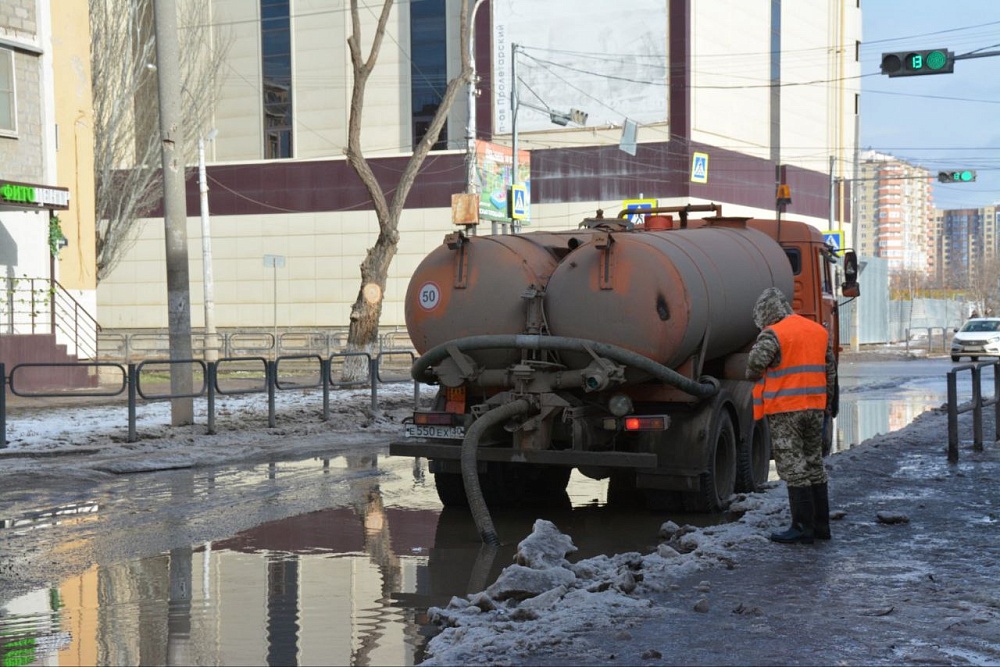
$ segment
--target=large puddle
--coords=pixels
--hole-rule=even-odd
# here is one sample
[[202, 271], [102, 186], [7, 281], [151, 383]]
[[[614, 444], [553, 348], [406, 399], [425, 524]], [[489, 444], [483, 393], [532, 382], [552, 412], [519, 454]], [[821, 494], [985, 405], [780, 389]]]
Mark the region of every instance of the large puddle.
[[[403, 665], [419, 663], [436, 628], [429, 623], [427, 608], [446, 605], [452, 596], [483, 590], [511, 560], [517, 542], [529, 533], [538, 516], [552, 520], [579, 547], [572, 560], [603, 554], [655, 549], [658, 527], [668, 518], [682, 524], [722, 521], [726, 518], [615, 510], [605, 506], [606, 483], [593, 481], [574, 473], [566, 499], [540, 511], [494, 511], [493, 518], [505, 546], [494, 554], [480, 549], [477, 531], [467, 510], [440, 510], [425, 463], [388, 457], [379, 463], [397, 482], [368, 481], [360, 500], [263, 524], [224, 540], [191, 544], [150, 557], [96, 564], [80, 574], [18, 597], [0, 608], [0, 665], [112, 665], [135, 664], [190, 665]], [[837, 422], [836, 449], [845, 449], [872, 436], [902, 428], [928, 408], [940, 406], [947, 398], [941, 376], [936, 380], [898, 387], [885, 398], [866, 396], [848, 383]], [[85, 502], [3, 519], [2, 529], [25, 533], [91, 520], [102, 508]], [[315, 460], [294, 464], [323, 474], [331, 462]], [[286, 463], [269, 466], [266, 475], [282, 475]]]

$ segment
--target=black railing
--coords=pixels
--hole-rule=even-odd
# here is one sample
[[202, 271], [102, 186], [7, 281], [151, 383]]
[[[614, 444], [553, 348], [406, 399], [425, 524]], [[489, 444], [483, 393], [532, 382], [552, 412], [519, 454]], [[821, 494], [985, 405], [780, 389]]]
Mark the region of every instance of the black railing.
[[[948, 461], [955, 464], [959, 458], [958, 415], [971, 411], [973, 415], [973, 447], [975, 451], [983, 451], [983, 407], [994, 406], [995, 428], [994, 442], [1000, 441], [1000, 359], [991, 361], [953, 366], [947, 375], [948, 451]], [[971, 399], [959, 404], [957, 373], [969, 371], [971, 375]], [[982, 368], [993, 368], [993, 396], [984, 398], [982, 394]]]
[[[310, 355], [283, 356], [273, 360], [262, 357], [226, 357], [212, 363], [199, 359], [149, 359], [138, 363], [90, 362], [68, 363], [24, 363], [13, 366], [8, 377], [5, 364], [0, 361], [0, 376], [4, 384], [0, 396], [0, 450], [7, 446], [7, 392], [22, 398], [61, 398], [66, 399], [127, 396], [128, 443], [137, 442], [136, 422], [140, 399], [147, 402], [189, 397], [207, 397], [207, 434], [215, 434], [215, 400], [218, 395], [267, 393], [268, 427], [276, 427], [276, 391], [322, 388], [322, 421], [328, 421], [330, 416], [330, 390], [369, 386], [371, 391], [371, 412], [379, 414], [378, 386], [392, 382], [413, 382], [413, 407], [420, 402], [420, 384], [402, 373], [397, 357], [405, 357], [411, 363], [415, 355], [408, 351], [392, 351], [373, 356], [365, 353], [334, 353], [328, 356]], [[18, 377], [22, 378], [22, 385], [29, 385], [32, 371], [41, 372], [52, 368], [82, 368], [91, 373], [117, 376], [120, 372], [120, 379], [92, 389], [55, 390], [41, 391], [18, 388]], [[142, 387], [143, 372], [161, 365], [168, 369], [176, 364], [190, 365], [200, 373], [201, 385], [189, 393], [159, 393]], [[366, 367], [366, 377], [358, 380], [338, 380], [334, 378], [334, 367], [356, 357], [361, 357]], [[282, 376], [282, 364], [294, 371]], [[251, 380], [240, 386], [237, 381], [241, 378]]]
[[69, 353], [80, 359], [98, 359], [98, 338], [100, 326], [94, 317], [57, 281], [44, 278], [6, 278], [3, 297], [0, 301], [0, 332], [11, 335], [24, 334], [49, 334], [57, 336], [57, 342], [65, 344]]

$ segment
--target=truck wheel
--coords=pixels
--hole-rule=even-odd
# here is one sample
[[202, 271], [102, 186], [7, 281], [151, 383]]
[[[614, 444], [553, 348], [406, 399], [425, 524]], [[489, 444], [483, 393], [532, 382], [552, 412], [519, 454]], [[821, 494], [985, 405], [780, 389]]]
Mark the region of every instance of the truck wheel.
[[561, 466], [539, 465], [528, 466], [521, 464], [518, 469], [523, 471], [524, 491], [529, 499], [548, 499], [565, 493], [572, 473], [572, 468]]
[[644, 496], [637, 488], [634, 470], [614, 470], [610, 475], [608, 480], [607, 505], [617, 507], [639, 507], [644, 506]]
[[738, 448], [735, 491], [740, 492], [756, 492], [767, 481], [770, 470], [771, 444], [768, 420], [762, 419], [754, 422], [751, 440]]
[[736, 435], [729, 413], [720, 406], [715, 422], [712, 438], [708, 441], [710, 449], [708, 471], [700, 474], [698, 481], [698, 491], [682, 494], [685, 510], [693, 512], [721, 512], [727, 508], [735, 489], [736, 473]]
[[461, 473], [434, 472], [435, 485], [438, 496], [442, 503], [446, 507], [468, 507], [468, 502]]
[[959, 362], [960, 358], [960, 356], [958, 355], [951, 355], [951, 357], [950, 357], [952, 362]]

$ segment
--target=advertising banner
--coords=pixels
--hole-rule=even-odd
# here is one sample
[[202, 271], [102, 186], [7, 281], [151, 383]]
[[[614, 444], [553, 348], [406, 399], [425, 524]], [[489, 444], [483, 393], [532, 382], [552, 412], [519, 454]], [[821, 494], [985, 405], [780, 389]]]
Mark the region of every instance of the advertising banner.
[[[509, 221], [507, 202], [508, 191], [512, 183], [511, 172], [513, 164], [511, 148], [485, 141], [476, 141], [476, 172], [480, 190], [479, 217], [480, 221]], [[527, 224], [530, 217], [530, 153], [526, 151], [518, 151], [518, 182], [524, 186], [527, 204], [525, 217], [520, 224]]]

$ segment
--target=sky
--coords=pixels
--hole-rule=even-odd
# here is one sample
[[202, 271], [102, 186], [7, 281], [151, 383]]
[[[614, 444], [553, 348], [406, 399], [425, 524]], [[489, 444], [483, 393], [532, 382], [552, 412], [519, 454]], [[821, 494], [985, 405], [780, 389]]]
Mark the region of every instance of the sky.
[[1000, 202], [1000, 56], [956, 60], [953, 74], [888, 78], [879, 72], [882, 52], [947, 48], [959, 56], [975, 51], [1000, 51], [1000, 2], [984, 0], [862, 0], [861, 105], [860, 148], [884, 152], [931, 170], [970, 169], [977, 171], [976, 183], [933, 185], [936, 209], [975, 208]]

